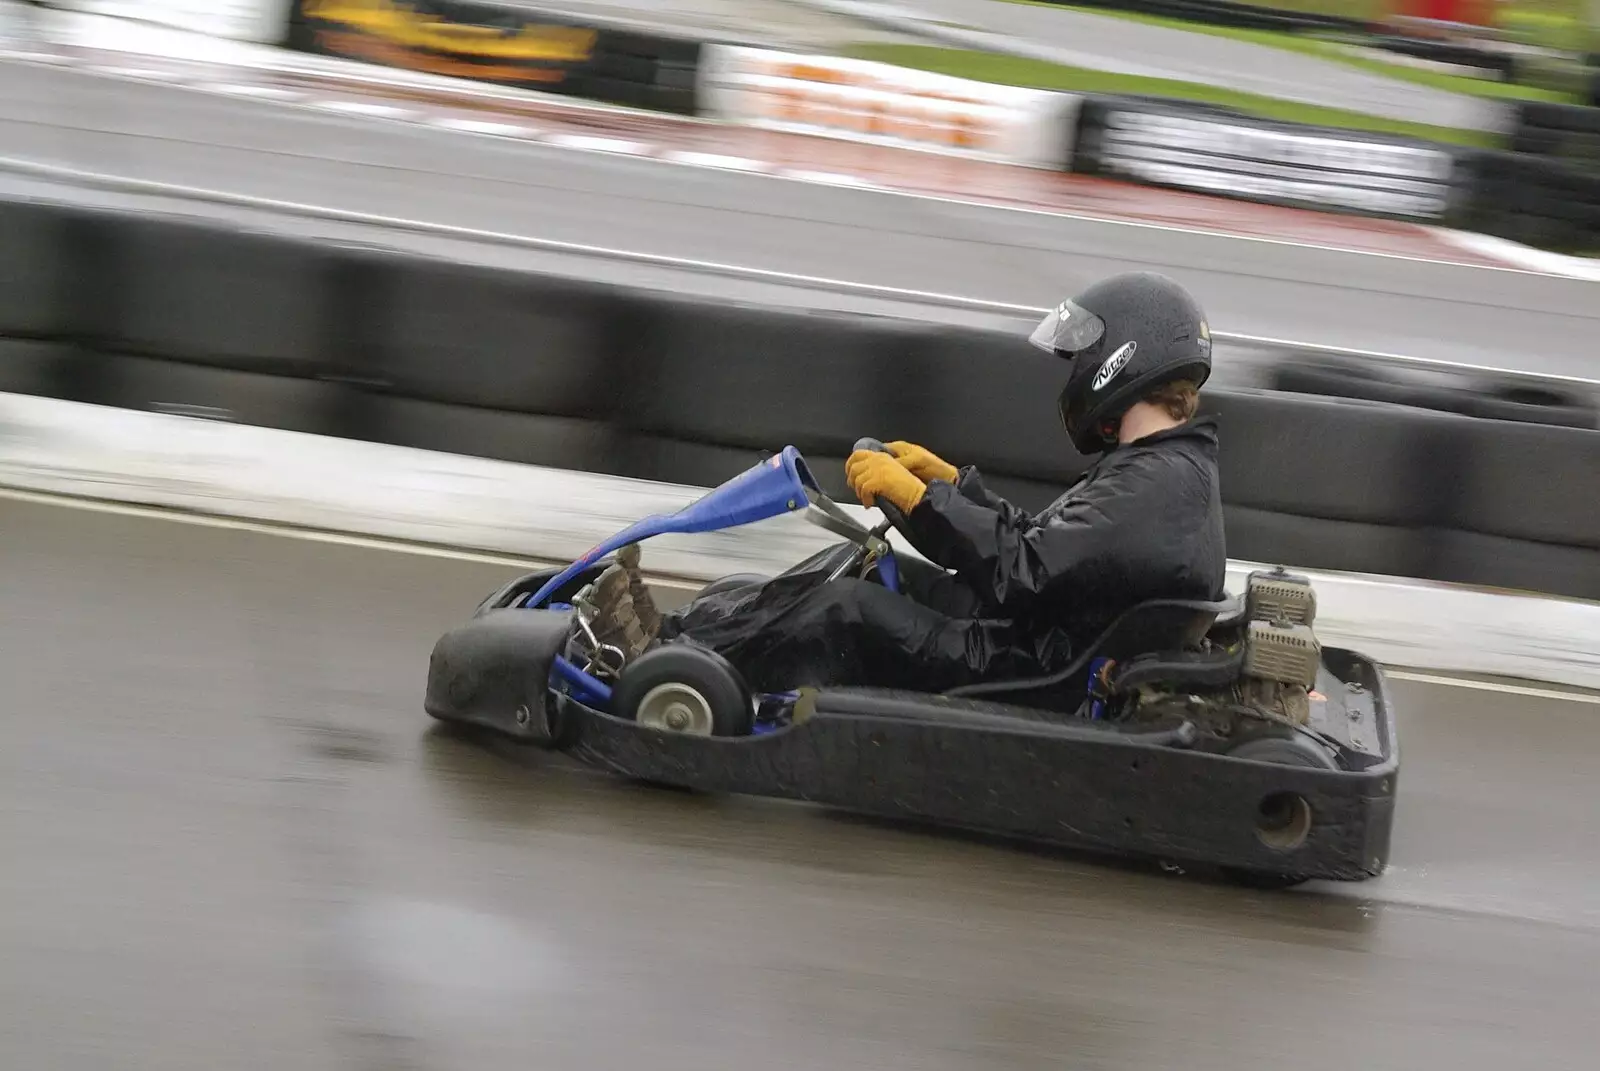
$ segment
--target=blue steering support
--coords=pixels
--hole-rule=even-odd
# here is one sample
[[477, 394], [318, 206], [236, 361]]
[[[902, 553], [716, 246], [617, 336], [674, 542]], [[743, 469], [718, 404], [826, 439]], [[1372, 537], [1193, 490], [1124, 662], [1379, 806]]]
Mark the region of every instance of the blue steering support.
[[[557, 591], [599, 560], [630, 544], [659, 535], [721, 531], [807, 508], [814, 503], [832, 518], [834, 527], [841, 524], [860, 529], [821, 491], [800, 452], [791, 446], [731, 479], [675, 513], [650, 515], [599, 543], [519, 603], [523, 609], [544, 608]], [[549, 683], [585, 705], [604, 710], [609, 706], [612, 688], [563, 656], [555, 659]], [[889, 521], [873, 532], [882, 550], [876, 564], [881, 583], [890, 591], [900, 591], [898, 562], [885, 537]], [[772, 731], [777, 725], [763, 725], [757, 731]]]
[[815, 490], [817, 486], [803, 458], [793, 446], [751, 468], [673, 514], [657, 514], [646, 517], [595, 546], [543, 586], [525, 605], [537, 608], [577, 574], [609, 554], [637, 541], [664, 534], [685, 534], [725, 530], [802, 509], [808, 505], [807, 488]]
[[[596, 545], [555, 576], [521, 604], [527, 608], [541, 608], [560, 588], [600, 559], [632, 543], [663, 534], [690, 534], [730, 529], [807, 508], [815, 497], [830, 509], [837, 510], [822, 492], [803, 457], [794, 446], [790, 447], [741, 473], [675, 513], [650, 515]], [[890, 591], [899, 591], [898, 566], [891, 549], [879, 558], [877, 565], [882, 582]]]

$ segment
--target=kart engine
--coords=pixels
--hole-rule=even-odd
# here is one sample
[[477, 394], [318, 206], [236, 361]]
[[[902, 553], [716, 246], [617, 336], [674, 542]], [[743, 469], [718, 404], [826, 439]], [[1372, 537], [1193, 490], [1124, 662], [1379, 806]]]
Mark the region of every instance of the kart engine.
[[1320, 665], [1320, 646], [1312, 629], [1316, 611], [1315, 593], [1307, 579], [1279, 569], [1252, 573], [1247, 579], [1246, 603], [1247, 615], [1240, 697], [1243, 702], [1263, 714], [1303, 726], [1310, 717], [1310, 691], [1314, 688]]

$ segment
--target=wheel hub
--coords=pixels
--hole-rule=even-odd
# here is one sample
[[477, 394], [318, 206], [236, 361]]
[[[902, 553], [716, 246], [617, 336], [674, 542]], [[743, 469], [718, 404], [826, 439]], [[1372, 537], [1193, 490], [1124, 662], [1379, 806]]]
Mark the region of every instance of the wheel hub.
[[714, 731], [711, 703], [701, 692], [689, 685], [675, 682], [660, 684], [647, 693], [640, 702], [636, 719], [639, 724], [662, 730], [710, 737]]

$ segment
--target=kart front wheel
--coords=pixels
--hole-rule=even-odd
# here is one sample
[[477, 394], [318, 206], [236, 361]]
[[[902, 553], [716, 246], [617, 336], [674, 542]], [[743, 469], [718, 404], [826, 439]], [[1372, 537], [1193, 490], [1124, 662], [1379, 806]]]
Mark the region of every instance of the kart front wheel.
[[712, 651], [686, 644], [667, 644], [643, 655], [623, 672], [612, 694], [611, 712], [616, 716], [659, 731], [702, 736], [744, 736], [753, 732], [754, 704], [742, 677], [728, 661]]

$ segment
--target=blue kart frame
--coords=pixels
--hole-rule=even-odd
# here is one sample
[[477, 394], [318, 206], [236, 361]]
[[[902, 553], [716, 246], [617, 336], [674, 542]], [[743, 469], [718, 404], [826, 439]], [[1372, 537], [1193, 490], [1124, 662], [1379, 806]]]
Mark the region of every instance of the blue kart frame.
[[[591, 548], [582, 557], [550, 577], [536, 590], [515, 602], [519, 608], [570, 611], [573, 604], [553, 601], [556, 595], [619, 549], [663, 534], [692, 534], [726, 530], [809, 509], [808, 519], [858, 544], [859, 552], [834, 571], [836, 577], [868, 564], [874, 565], [880, 582], [890, 591], [899, 591], [898, 564], [886, 536], [890, 521], [872, 531], [852, 520], [822, 490], [798, 450], [790, 446], [674, 513], [649, 515]], [[611, 687], [562, 653], [553, 660], [551, 688], [598, 711], [606, 709], [611, 699]], [[765, 733], [781, 724], [779, 720], [757, 718], [752, 731]], [[762, 698], [781, 701], [795, 697], [797, 692]]]
[[[590, 588], [620, 550], [654, 536], [724, 531], [795, 512], [855, 545], [827, 576], [862, 575], [898, 591], [900, 568], [886, 533], [902, 518], [884, 502], [885, 522], [869, 530], [825, 495], [800, 452], [790, 445], [676, 512], [646, 517], [598, 544], [569, 565], [519, 576], [481, 602], [472, 618], [439, 638], [430, 661], [424, 709], [435, 718], [563, 753], [621, 776], [697, 790], [800, 799], [860, 812], [1079, 848], [1213, 866], [1249, 884], [1283, 887], [1314, 878], [1363, 881], [1386, 866], [1399, 764], [1397, 725], [1381, 667], [1353, 651], [1318, 646], [1295, 607], [1315, 609], [1309, 586], [1284, 572], [1252, 575], [1248, 597], [1209, 603], [1163, 600], [1129, 609], [1070, 667], [1045, 679], [984, 683], [935, 695], [862, 687], [822, 688], [755, 696], [721, 657], [687, 643], [667, 643], [617, 671], [609, 666], [587, 617]], [[1283, 676], [1283, 658], [1310, 645], [1312, 662]]]

